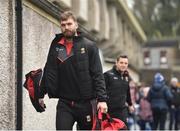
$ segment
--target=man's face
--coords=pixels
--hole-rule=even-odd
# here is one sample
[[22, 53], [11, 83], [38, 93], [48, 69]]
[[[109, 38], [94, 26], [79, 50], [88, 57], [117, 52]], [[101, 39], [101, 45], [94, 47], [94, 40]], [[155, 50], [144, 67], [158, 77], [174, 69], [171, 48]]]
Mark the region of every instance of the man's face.
[[60, 22], [61, 28], [62, 33], [63, 33], [66, 38], [72, 38], [75, 34], [78, 27], [78, 26], [77, 22], [72, 19], [73, 18], [69, 18], [66, 20], [64, 20]]
[[116, 61], [116, 67], [118, 71], [122, 71], [123, 72], [127, 70], [128, 66], [128, 59], [126, 58], [119, 58], [119, 61]]
[[177, 86], [177, 82], [175, 81], [171, 81], [171, 85], [175, 87]]

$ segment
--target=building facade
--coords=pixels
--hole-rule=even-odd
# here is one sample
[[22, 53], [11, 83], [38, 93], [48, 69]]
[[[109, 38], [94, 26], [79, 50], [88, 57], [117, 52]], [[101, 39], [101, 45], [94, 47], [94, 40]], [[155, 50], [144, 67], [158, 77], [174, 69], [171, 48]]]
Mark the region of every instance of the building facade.
[[167, 84], [170, 81], [171, 77], [177, 77], [180, 81], [180, 59], [179, 61], [180, 53], [180, 44], [178, 39], [174, 39], [176, 40], [159, 40], [149, 41], [144, 44], [143, 51], [143, 65], [141, 73], [141, 81], [148, 83], [146, 84], [151, 84], [153, 80], [153, 77], [156, 72], [161, 72], [165, 77]]
[[[43, 129], [50, 130], [55, 129], [55, 124], [56, 106], [57, 100], [45, 97], [45, 101], [47, 108], [44, 113], [37, 113], [31, 104], [27, 91], [21, 85], [18, 87], [18, 82], [19, 74], [22, 74], [22, 85], [25, 79], [25, 74], [32, 70], [43, 68], [46, 60], [48, 51], [50, 44], [56, 33], [60, 33], [59, 20], [59, 15], [63, 10], [70, 9], [78, 16], [79, 30], [84, 32], [88, 38], [96, 41], [101, 53], [103, 66], [104, 71], [110, 69], [115, 60], [117, 55], [124, 54], [128, 55], [130, 62], [130, 73], [133, 77], [135, 81], [139, 81], [139, 70], [142, 66], [143, 62], [141, 58], [142, 44], [146, 39], [144, 33], [134, 17], [128, 9], [124, 0], [5, 0], [0, 2], [0, 31], [1, 35], [0, 40], [0, 54], [1, 58], [0, 65], [0, 71], [1, 75], [0, 80], [0, 129], [16, 129], [19, 122], [18, 118], [22, 115], [22, 129], [28, 130], [37, 129]], [[17, 12], [18, 10], [22, 11], [22, 47], [19, 48], [18, 38], [17, 34], [21, 31], [17, 29], [18, 21]], [[19, 92], [18, 88], [22, 89], [22, 102], [19, 96]], [[21, 1], [22, 10], [17, 8], [18, 6], [17, 1]], [[22, 57], [22, 63], [18, 61]], [[18, 67], [22, 67], [22, 70], [19, 70]], [[22, 52], [18, 49], [22, 48]], [[22, 112], [21, 109], [21, 103], [22, 105]]]

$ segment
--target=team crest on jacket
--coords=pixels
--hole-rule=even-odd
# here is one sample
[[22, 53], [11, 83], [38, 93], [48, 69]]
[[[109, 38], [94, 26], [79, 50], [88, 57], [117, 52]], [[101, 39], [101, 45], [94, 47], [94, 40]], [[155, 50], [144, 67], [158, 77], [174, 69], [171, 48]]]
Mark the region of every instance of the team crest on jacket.
[[90, 122], [91, 120], [91, 119], [90, 115], [87, 115], [86, 118], [87, 122]]
[[81, 54], [84, 54], [85, 52], [85, 48], [81, 48]]

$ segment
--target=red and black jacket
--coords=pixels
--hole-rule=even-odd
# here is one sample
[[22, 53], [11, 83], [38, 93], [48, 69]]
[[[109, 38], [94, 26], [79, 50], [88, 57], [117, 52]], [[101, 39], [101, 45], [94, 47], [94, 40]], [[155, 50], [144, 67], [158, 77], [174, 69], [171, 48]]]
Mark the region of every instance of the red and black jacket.
[[37, 69], [39, 70], [35, 70], [31, 71], [25, 75], [26, 79], [24, 83], [24, 86], [28, 91], [31, 102], [37, 112], [42, 112], [46, 110], [44, 109], [45, 105], [44, 106], [43, 108], [39, 103], [39, 100], [40, 96], [39, 98], [40, 88], [40, 83], [42, 76], [42, 69]]
[[129, 83], [131, 80], [131, 79], [128, 73], [124, 74], [116, 70], [116, 66], [115, 65], [112, 69], [104, 73], [105, 80], [106, 84], [106, 88], [108, 97], [108, 102], [107, 100], [108, 108], [109, 110], [113, 109], [122, 108], [122, 109], [126, 107], [126, 101], [131, 107], [132, 103], [130, 94], [130, 90]]
[[[67, 54], [64, 46], [58, 43], [63, 37], [63, 35], [62, 34], [58, 34], [52, 42], [48, 55], [47, 61], [44, 69], [44, 73], [41, 84], [41, 92], [40, 97], [44, 98], [44, 94], [48, 93], [49, 98], [60, 98], [72, 100], [84, 100], [88, 99], [97, 98], [99, 102], [100, 101], [106, 101], [107, 96], [106, 94], [104, 78], [102, 71], [102, 66], [100, 60], [98, 49], [93, 42], [84, 37], [80, 36], [74, 36], [73, 40], [73, 44], [72, 51], [69, 56]], [[74, 86], [72, 85], [70, 84], [74, 84]], [[72, 91], [73, 89], [75, 93]]]

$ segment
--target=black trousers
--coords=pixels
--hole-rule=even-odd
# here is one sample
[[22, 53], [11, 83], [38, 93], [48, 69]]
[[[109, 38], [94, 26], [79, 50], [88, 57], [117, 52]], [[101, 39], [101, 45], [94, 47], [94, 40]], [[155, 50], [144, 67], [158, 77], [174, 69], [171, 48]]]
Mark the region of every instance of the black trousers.
[[175, 129], [173, 130], [179, 130], [180, 128], [180, 107], [175, 107], [177, 108], [171, 108], [170, 111], [170, 119], [169, 130]]
[[152, 109], [153, 113], [153, 121], [154, 119], [153, 124], [153, 130], [157, 130], [158, 129], [158, 125], [160, 130], [164, 130], [165, 128], [165, 124], [166, 120], [167, 110], [166, 109], [162, 109], [154, 108]]
[[83, 101], [77, 102], [64, 100], [60, 99], [58, 102], [57, 106], [56, 123], [56, 129], [59, 130], [72, 130], [72, 128], [75, 122], [76, 121], [78, 125], [78, 130], [91, 130], [92, 128], [92, 108], [91, 101]]

